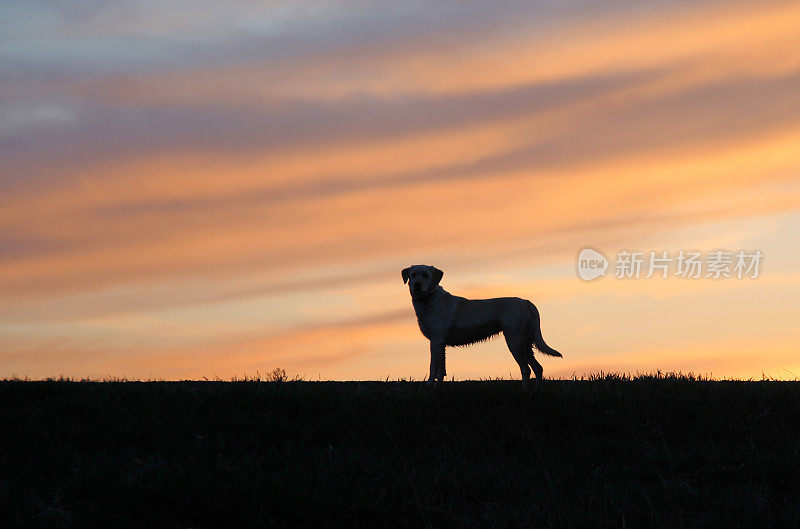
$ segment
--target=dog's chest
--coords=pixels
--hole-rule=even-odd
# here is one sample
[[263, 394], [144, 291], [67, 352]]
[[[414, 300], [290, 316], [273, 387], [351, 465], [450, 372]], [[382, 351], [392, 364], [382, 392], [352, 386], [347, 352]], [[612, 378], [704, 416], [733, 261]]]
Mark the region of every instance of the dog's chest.
[[453, 317], [451, 307], [446, 303], [438, 303], [431, 307], [425, 307], [415, 308], [419, 327], [423, 335], [430, 340], [436, 341], [444, 339], [452, 323]]

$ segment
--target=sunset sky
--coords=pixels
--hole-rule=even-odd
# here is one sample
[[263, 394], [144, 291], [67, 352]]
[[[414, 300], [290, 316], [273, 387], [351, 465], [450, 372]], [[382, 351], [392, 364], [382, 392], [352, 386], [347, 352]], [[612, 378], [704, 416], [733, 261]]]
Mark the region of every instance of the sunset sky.
[[[433, 264], [445, 271], [442, 286], [453, 294], [476, 298], [512, 295], [530, 299], [540, 308], [544, 339], [565, 357], [541, 359], [547, 377], [567, 377], [602, 371], [689, 371], [721, 377], [800, 377], [800, 6], [797, 2], [544, 0], [512, 2], [151, 1], [88, 0], [73, 2], [6, 0], [0, 4], [0, 377], [230, 378], [278, 368], [314, 380], [425, 378], [430, 358], [399, 271], [414, 263]], [[616, 253], [633, 250], [761, 251], [764, 256], [756, 279], [613, 278]], [[447, 372], [457, 379], [520, 376], [502, 339], [447, 353]], [[576, 257], [583, 247], [598, 249], [612, 261], [608, 275], [587, 283], [577, 276]]]

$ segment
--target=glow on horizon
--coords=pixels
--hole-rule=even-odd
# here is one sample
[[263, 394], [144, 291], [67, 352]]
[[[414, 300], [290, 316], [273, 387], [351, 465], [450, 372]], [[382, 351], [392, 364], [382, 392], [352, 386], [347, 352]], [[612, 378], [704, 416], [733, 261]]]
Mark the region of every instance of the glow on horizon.
[[[800, 273], [800, 126], [800, 6], [790, 2], [570, 2], [509, 3], [502, 11], [477, 1], [452, 4], [273, 3], [266, 7], [243, 1], [222, 10], [213, 2], [176, 3], [157, 8], [131, 2], [103, 2], [77, 11], [11, 1], [0, 8], [0, 376], [168, 378], [230, 377], [282, 368], [311, 379], [423, 378], [428, 356], [398, 271], [409, 264], [427, 261], [445, 270], [444, 288], [469, 297], [516, 295], [530, 298], [541, 308], [544, 338], [566, 356], [563, 360], [544, 359], [545, 375], [562, 377], [598, 371], [690, 371], [722, 377], [794, 378], [800, 371], [798, 356]], [[575, 255], [585, 245], [613, 254], [619, 249], [762, 249], [766, 258], [758, 280], [600, 280], [586, 284], [575, 275]], [[459, 378], [517, 375], [515, 364], [501, 341], [450, 352], [447, 371]]]

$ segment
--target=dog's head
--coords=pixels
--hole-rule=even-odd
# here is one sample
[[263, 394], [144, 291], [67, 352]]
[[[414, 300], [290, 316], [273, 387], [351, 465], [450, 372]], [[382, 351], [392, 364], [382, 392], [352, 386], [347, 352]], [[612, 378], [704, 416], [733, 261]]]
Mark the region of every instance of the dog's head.
[[412, 299], [425, 299], [432, 293], [443, 277], [443, 272], [435, 267], [428, 265], [414, 265], [402, 270], [402, 275], [404, 283], [408, 283]]

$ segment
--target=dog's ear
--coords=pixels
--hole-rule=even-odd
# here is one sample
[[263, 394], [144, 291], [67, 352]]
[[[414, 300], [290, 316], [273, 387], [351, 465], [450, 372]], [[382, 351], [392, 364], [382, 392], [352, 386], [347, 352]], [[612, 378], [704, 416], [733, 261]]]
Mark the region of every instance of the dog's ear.
[[442, 271], [435, 267], [431, 266], [431, 270], [433, 274], [433, 286], [438, 286], [443, 276], [443, 271]]
[[401, 272], [404, 284], [408, 282], [409, 275], [412, 267], [408, 267], [404, 269]]

